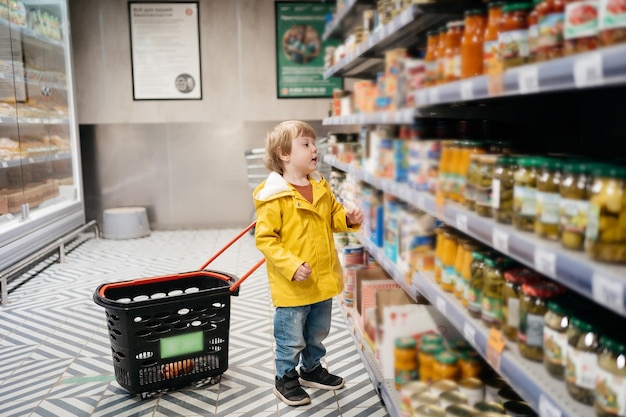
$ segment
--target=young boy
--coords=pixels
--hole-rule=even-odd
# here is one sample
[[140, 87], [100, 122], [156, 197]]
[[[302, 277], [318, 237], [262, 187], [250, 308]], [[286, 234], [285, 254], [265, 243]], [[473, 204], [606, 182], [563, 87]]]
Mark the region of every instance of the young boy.
[[[255, 231], [257, 248], [265, 255], [272, 300], [275, 307], [274, 326], [276, 375], [274, 394], [290, 406], [309, 404], [311, 399], [301, 386], [331, 390], [341, 389], [344, 384], [343, 378], [331, 374], [320, 364], [327, 351], [322, 342], [329, 334], [331, 322], [332, 298], [343, 291], [342, 269], [334, 245], [333, 232], [353, 231], [358, 229], [363, 219], [361, 211], [356, 208], [346, 211], [336, 200], [328, 183], [316, 169], [318, 160], [315, 131], [309, 124], [299, 121], [285, 121], [269, 131], [266, 140], [265, 165], [271, 172], [266, 180], [255, 189], [253, 194], [257, 215]], [[300, 374], [295, 370], [300, 363]]]

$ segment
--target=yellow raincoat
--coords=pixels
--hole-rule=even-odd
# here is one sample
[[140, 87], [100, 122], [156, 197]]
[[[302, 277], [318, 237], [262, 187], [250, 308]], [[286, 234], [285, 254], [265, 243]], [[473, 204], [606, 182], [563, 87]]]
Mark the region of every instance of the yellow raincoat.
[[[290, 307], [308, 305], [323, 301], [338, 295], [343, 289], [343, 279], [342, 268], [334, 244], [333, 232], [358, 231], [359, 225], [348, 229], [345, 209], [335, 198], [329, 185], [320, 173], [314, 172], [308, 176], [313, 188], [313, 204], [309, 203], [305, 198], [278, 173], [272, 172], [265, 181], [254, 190], [253, 194], [257, 217], [255, 232], [257, 248], [265, 255], [268, 276], [273, 303], [277, 307]], [[292, 281], [294, 273], [306, 261], [313, 271], [307, 280], [301, 281]]]

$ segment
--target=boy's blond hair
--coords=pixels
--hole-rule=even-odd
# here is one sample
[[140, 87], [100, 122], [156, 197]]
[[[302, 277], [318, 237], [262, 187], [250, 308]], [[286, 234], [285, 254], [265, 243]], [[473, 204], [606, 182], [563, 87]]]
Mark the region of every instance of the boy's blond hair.
[[268, 170], [283, 174], [283, 162], [280, 158], [281, 153], [290, 154], [291, 152], [292, 139], [303, 136], [305, 136], [316, 139], [316, 134], [314, 130], [307, 122], [293, 120], [291, 121], [285, 121], [277, 125], [269, 131], [266, 138], [265, 149], [264, 164]]

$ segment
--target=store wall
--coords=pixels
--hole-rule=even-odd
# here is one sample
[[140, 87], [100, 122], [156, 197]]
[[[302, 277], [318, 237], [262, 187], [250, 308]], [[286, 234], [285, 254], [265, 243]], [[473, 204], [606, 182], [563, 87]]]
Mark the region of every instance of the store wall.
[[135, 205], [146, 206], [152, 229], [241, 226], [249, 222], [253, 207], [246, 175], [245, 150], [262, 146], [266, 131], [279, 121], [289, 119], [311, 120], [321, 136], [327, 134], [320, 121], [327, 114], [329, 99], [276, 99], [274, 0], [199, 0], [203, 100], [133, 101], [128, 8], [128, 0], [83, 0], [69, 2], [73, 49], [76, 106], [80, 130], [87, 218], [101, 220], [103, 210], [112, 207]]

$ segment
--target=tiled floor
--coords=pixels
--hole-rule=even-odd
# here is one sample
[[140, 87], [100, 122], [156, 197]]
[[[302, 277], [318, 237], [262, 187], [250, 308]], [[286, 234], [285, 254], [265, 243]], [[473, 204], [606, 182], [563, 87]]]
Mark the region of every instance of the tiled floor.
[[[217, 384], [180, 389], [142, 399], [123, 390], [115, 380], [104, 309], [93, 302], [94, 290], [103, 283], [196, 270], [214, 253], [240, 231], [236, 230], [200, 230], [196, 231], [158, 231], [146, 238], [120, 241], [90, 238], [70, 252], [63, 264], [48, 262], [38, 266], [39, 273], [32, 278], [11, 281], [8, 305], [0, 307], [0, 416], [326, 416], [388, 416], [387, 412], [368, 377], [338, 308], [334, 307], [333, 328], [326, 342], [328, 350], [326, 364], [330, 371], [346, 378], [346, 388], [335, 392], [308, 389], [313, 404], [301, 407], [289, 407], [277, 400], [272, 391], [274, 381], [272, 323], [272, 310], [264, 266], [256, 272], [242, 285], [240, 297], [231, 297], [231, 325], [229, 335], [229, 366]], [[242, 276], [261, 256], [254, 246], [253, 236], [246, 235], [208, 267]]]

